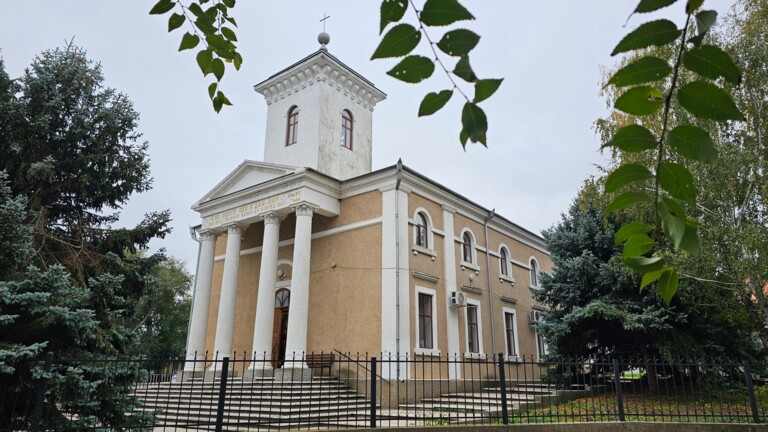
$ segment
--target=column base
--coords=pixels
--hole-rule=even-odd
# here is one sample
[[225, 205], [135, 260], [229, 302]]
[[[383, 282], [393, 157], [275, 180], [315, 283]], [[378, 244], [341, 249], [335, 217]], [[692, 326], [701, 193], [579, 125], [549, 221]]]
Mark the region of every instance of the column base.
[[181, 382], [198, 381], [201, 379], [204, 379], [205, 373], [205, 371], [201, 370], [197, 369], [199, 370], [191, 371], [183, 371]]
[[[208, 382], [221, 379], [221, 370], [207, 370], [204, 374], [204, 381]], [[228, 379], [232, 379], [238, 377], [234, 370], [230, 370], [228, 374]]]
[[275, 382], [286, 381], [312, 381], [312, 369], [306, 368], [290, 368], [282, 367], [284, 368], [274, 370], [274, 378]]
[[252, 366], [244, 372], [243, 379], [246, 381], [250, 381], [254, 379], [254, 378], [273, 377], [275, 370], [270, 366], [266, 365], [255, 365], [257, 366]]

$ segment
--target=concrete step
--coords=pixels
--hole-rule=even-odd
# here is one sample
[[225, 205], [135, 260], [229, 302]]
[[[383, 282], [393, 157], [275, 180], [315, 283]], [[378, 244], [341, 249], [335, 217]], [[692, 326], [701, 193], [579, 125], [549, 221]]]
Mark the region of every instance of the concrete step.
[[[482, 392], [480, 393], [450, 393], [441, 395], [441, 398], [473, 400], [486, 400], [501, 401], [501, 396], [500, 392]], [[517, 400], [526, 401], [535, 399], [537, 395], [532, 395], [516, 393], [507, 394], [507, 400]]]

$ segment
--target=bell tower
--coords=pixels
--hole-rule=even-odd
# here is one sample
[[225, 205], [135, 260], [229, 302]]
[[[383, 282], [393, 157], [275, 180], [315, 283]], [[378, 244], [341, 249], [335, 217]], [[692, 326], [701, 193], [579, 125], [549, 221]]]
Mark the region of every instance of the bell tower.
[[318, 37], [320, 49], [294, 64], [280, 71], [254, 87], [255, 91], [263, 95], [268, 106], [264, 156], [264, 162], [300, 167], [309, 167], [341, 181], [371, 172], [372, 161], [372, 118], [375, 105], [387, 97], [369, 81], [329, 53], [327, 47], [331, 37], [323, 31]]

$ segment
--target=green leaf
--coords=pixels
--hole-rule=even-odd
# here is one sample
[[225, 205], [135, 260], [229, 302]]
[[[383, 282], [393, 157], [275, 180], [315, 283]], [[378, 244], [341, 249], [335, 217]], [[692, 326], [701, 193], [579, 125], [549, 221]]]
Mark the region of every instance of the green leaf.
[[715, 85], [707, 82], [699, 81], [695, 81], [685, 85], [678, 90], [677, 97], [680, 105], [692, 114], [701, 118], [719, 121], [734, 120], [743, 120], [744, 117], [731, 98], [727, 93]]
[[197, 62], [201, 70], [205, 76], [212, 72], [211, 66], [212, 58], [212, 53], [208, 48], [203, 50], [199, 51], [196, 57]]
[[407, 0], [383, 0], [380, 7], [380, 35], [388, 24], [400, 21], [406, 12], [408, 4]]
[[679, 249], [686, 231], [686, 215], [684, 209], [678, 202], [663, 196], [659, 203], [659, 214], [665, 234], [670, 238], [675, 249]]
[[639, 13], [646, 13], [654, 11], [668, 6], [676, 2], [678, 0], [641, 0], [634, 12]]
[[662, 46], [671, 42], [680, 36], [681, 32], [672, 21], [664, 19], [645, 23], [624, 37], [614, 49], [611, 55], [614, 56], [620, 53], [652, 46]]
[[620, 87], [656, 81], [663, 79], [671, 73], [672, 69], [666, 61], [657, 57], [647, 56], [639, 59], [627, 65], [615, 73], [608, 83]]
[[703, 4], [704, 0], [688, 0], [686, 7], [686, 14], [691, 14], [699, 8]]
[[697, 47], [701, 45], [703, 39], [711, 27], [715, 24], [717, 16], [717, 12], [713, 10], [707, 10], [698, 12], [696, 15], [697, 36], [689, 39], [689, 42], [693, 43]]
[[451, 98], [453, 94], [453, 90], [444, 90], [437, 93], [429, 93], [425, 96], [420, 105], [418, 115], [419, 117], [433, 114], [442, 108]]
[[152, 7], [149, 13], [151, 15], [161, 15], [169, 11], [174, 8], [175, 2], [171, 0], [160, 0]]
[[673, 197], [689, 202], [694, 202], [696, 195], [696, 190], [693, 177], [689, 170], [684, 166], [680, 164], [669, 162], [663, 162], [659, 165], [658, 174], [658, 180], [660, 187], [669, 193]]
[[213, 107], [214, 105], [214, 109], [218, 114], [221, 110], [223, 105], [223, 103], [219, 97], [217, 96], [212, 99]]
[[676, 152], [689, 159], [699, 161], [705, 163], [713, 163], [717, 158], [718, 154], [713, 142], [708, 132], [696, 126], [688, 124], [684, 124], [670, 131], [668, 136], [669, 144]]
[[470, 66], [469, 60], [468, 56], [462, 56], [456, 65], [453, 71], [454, 75], [459, 77], [468, 82], [475, 82], [478, 78], [473, 71]]
[[239, 53], [235, 52], [234, 53], [233, 52], [234, 56], [233, 62], [236, 70], [239, 70], [242, 64], [242, 57]]
[[486, 143], [486, 136], [488, 125], [486, 116], [483, 110], [478, 106], [476, 104], [467, 102], [464, 106], [462, 112], [462, 122], [463, 130], [467, 135], [469, 139], [474, 143], [479, 142], [485, 145]]
[[629, 237], [624, 245], [622, 252], [624, 258], [642, 256], [654, 248], [654, 242], [651, 238], [644, 234], [639, 235], [634, 235]]
[[477, 44], [480, 40], [480, 36], [470, 30], [462, 29], [457, 29], [446, 33], [437, 44], [438, 48], [445, 53], [449, 55], [459, 57], [467, 55]]
[[455, 22], [465, 20], [473, 20], [474, 16], [463, 6], [456, 0], [427, 0], [419, 16], [424, 24], [430, 26], [442, 26], [449, 25]]
[[692, 254], [697, 253], [699, 249], [699, 240], [696, 226], [691, 223], [690, 221], [686, 221], [686, 226], [684, 234], [679, 246], [679, 250], [685, 251]]
[[231, 17], [226, 17], [224, 18], [234, 26], [237, 27], [239, 26], [237, 24], [235, 18]]
[[216, 58], [212, 60], [211, 65], [211, 70], [216, 77], [219, 81], [221, 80], [224, 74], [225, 70], [225, 66], [223, 61], [219, 58]]
[[663, 258], [659, 257], [653, 257], [649, 258], [645, 257], [628, 257], [622, 259], [622, 262], [628, 267], [632, 269], [641, 273], [646, 273], [660, 270], [664, 267], [664, 262]]
[[644, 224], [637, 222], [631, 222], [624, 225], [615, 233], [614, 237], [614, 241], [615, 245], [619, 245], [625, 241], [631, 236], [645, 234], [652, 230], [652, 226]]
[[461, 144], [462, 144], [462, 148], [465, 148], [466, 146], [467, 140], [468, 142], [469, 137], [466, 132], [462, 129], [459, 136]]
[[659, 271], [648, 272], [643, 275], [640, 288], [642, 292], [645, 287], [659, 279], [663, 270], [657, 270]]
[[201, 7], [198, 3], [193, 2], [189, 4], [188, 9], [191, 12], [197, 17], [199, 18], [201, 17], [205, 17], [205, 14]]
[[211, 46], [219, 50], [230, 50], [230, 43], [223, 37], [217, 34], [207, 34], [206, 37], [206, 42]]
[[168, 32], [170, 32], [180, 27], [184, 23], [186, 19], [184, 15], [174, 13], [169, 17], [168, 26]]
[[645, 166], [635, 163], [628, 163], [620, 166], [607, 176], [604, 188], [606, 193], [611, 193], [628, 184], [633, 182], [645, 180], [651, 178], [652, 174], [650, 172]]
[[230, 8], [234, 8], [235, 6], [236, 0], [223, 0], [223, 3], [226, 7]]
[[208, 88], [208, 89], [209, 96], [212, 100], [214, 96], [217, 89], [218, 85], [215, 81], [214, 83], [211, 83]]
[[435, 67], [434, 62], [427, 57], [415, 55], [411, 55], [406, 57], [386, 73], [389, 75], [404, 82], [413, 83], [417, 83], [430, 77], [434, 71]]
[[205, 36], [217, 33], [212, 20], [209, 19], [204, 15], [195, 20], [194, 24]]
[[183, 35], [178, 51], [181, 51], [194, 48], [198, 45], [199, 41], [199, 37], [188, 32]]
[[491, 96], [496, 92], [503, 80], [504, 79], [483, 79], [475, 82], [475, 96], [473, 102], [478, 103], [485, 100]]
[[221, 27], [221, 32], [226, 39], [230, 41], [235, 42], [237, 41], [237, 38], [235, 32], [231, 29], [227, 27]]
[[413, 50], [418, 44], [421, 38], [421, 33], [412, 26], [408, 24], [399, 24], [391, 29], [385, 34], [370, 60], [382, 58], [397, 57], [405, 56]]
[[741, 80], [741, 75], [739, 69], [728, 54], [718, 47], [713, 45], [704, 45], [699, 48], [693, 48], [685, 52], [683, 59], [683, 65], [689, 70], [711, 79], [715, 79], [722, 77], [729, 82], [738, 85]]
[[669, 305], [671, 300], [677, 292], [678, 288], [679, 276], [677, 270], [668, 267], [663, 270], [660, 276], [657, 286], [659, 292], [665, 304]]
[[653, 113], [663, 106], [663, 98], [660, 92], [655, 88], [648, 86], [639, 86], [630, 89], [623, 93], [616, 101], [614, 107], [626, 113], [636, 115], [648, 115]]
[[227, 105], [231, 106], [232, 105], [231, 103], [221, 91], [217, 91], [217, 96], [223, 105]]
[[636, 124], [632, 124], [619, 129], [613, 136], [609, 142], [605, 144], [605, 147], [615, 147], [623, 151], [630, 152], [640, 152], [656, 148], [658, 144], [655, 136], [649, 130], [642, 126]]
[[640, 203], [651, 201], [651, 197], [647, 193], [639, 191], [627, 191], [615, 197], [610, 204], [606, 207], [605, 212], [608, 213]]

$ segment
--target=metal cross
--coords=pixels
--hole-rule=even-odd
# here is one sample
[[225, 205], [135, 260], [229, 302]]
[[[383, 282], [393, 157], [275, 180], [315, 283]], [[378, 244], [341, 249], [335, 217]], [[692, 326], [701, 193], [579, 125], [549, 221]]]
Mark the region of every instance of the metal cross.
[[326, 28], [326, 20], [330, 18], [331, 17], [326, 15], [328, 14], [324, 13], [324, 18], [319, 21], [323, 23], [323, 32], [325, 32]]

